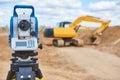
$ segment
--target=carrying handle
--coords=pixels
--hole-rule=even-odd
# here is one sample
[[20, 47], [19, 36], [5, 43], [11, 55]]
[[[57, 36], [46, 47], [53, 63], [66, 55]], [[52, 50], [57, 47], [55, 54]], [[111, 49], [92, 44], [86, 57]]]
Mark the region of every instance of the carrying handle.
[[32, 11], [31, 16], [30, 14], [31, 17], [35, 16], [34, 13], [34, 7], [33, 6], [25, 5], [16, 5], [15, 7], [14, 5], [14, 10], [13, 14], [14, 16], [18, 16], [17, 11], [16, 13], [16, 9], [20, 8], [25, 9], [31, 9]]

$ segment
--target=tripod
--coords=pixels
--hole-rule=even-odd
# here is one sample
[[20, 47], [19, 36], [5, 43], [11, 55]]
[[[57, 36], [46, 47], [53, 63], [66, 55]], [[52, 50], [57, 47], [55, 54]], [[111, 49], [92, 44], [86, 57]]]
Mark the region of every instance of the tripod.
[[38, 52], [30, 51], [14, 51], [16, 52], [12, 53], [13, 58], [11, 58], [12, 64], [11, 62], [11, 67], [8, 73], [7, 78], [6, 80], [13, 80], [11, 79], [20, 80], [35, 80], [35, 78], [40, 78], [38, 79], [43, 80], [43, 76], [40, 70], [37, 62], [38, 58], [33, 58], [38, 55]]

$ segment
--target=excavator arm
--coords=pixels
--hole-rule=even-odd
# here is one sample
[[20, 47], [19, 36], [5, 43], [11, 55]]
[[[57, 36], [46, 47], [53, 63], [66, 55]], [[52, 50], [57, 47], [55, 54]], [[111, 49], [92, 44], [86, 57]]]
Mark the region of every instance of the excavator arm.
[[102, 20], [99, 18], [94, 17], [90, 16], [84, 16], [77, 18], [70, 26], [70, 28], [74, 28], [75, 29], [79, 24], [80, 23], [83, 21], [93, 22], [96, 23], [100, 23], [101, 25], [99, 29], [98, 28], [96, 32], [99, 33], [101, 32], [109, 25], [110, 21], [106, 21]]
[[101, 35], [102, 32], [107, 28], [108, 28], [111, 21], [106, 21], [108, 22], [103, 22], [101, 26], [102, 27], [100, 27], [96, 30], [94, 34]]
[[76, 29], [81, 22], [84, 21], [96, 23], [100, 23], [102, 25], [91, 34], [88, 34], [91, 36], [88, 37], [86, 42], [88, 43], [86, 44], [96, 44], [94, 45], [99, 44], [100, 44], [101, 40], [99, 36], [99, 34], [100, 36], [102, 32], [106, 29], [107, 29], [110, 23], [110, 21], [105, 21], [99, 18], [94, 17], [90, 16], [84, 16], [77, 18], [70, 26], [70, 28]]

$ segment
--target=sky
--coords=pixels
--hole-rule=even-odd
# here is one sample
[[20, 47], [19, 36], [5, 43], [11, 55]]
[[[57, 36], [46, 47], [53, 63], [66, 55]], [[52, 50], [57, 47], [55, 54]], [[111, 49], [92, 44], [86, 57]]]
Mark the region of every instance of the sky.
[[13, 14], [13, 9], [15, 5], [30, 5], [34, 6], [35, 10], [35, 14], [38, 19], [39, 25], [53, 26], [57, 25], [55, 24], [62, 21], [73, 21], [77, 18], [81, 16], [89, 15], [91, 16], [98, 17], [105, 20], [111, 20], [111, 24], [109, 25], [113, 26], [116, 25], [120, 25], [120, 0], [0, 0], [0, 26], [5, 26], [10, 24], [10, 19]]

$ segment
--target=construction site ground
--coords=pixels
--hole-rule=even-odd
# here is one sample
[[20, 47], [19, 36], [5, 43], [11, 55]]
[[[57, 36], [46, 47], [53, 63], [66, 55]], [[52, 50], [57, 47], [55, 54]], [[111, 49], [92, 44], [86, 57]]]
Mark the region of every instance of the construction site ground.
[[[76, 47], [72, 46], [59, 48], [52, 45], [52, 39], [46, 38], [44, 38], [42, 32], [39, 32], [40, 42], [44, 43], [43, 44], [43, 48], [42, 50], [38, 49], [37, 51], [39, 52], [38, 58], [39, 66], [44, 76], [45, 80], [120, 80], [120, 27], [118, 26], [114, 26], [116, 27], [111, 27], [107, 28], [101, 37], [102, 41], [103, 42], [99, 45], [98, 46], [94, 45], [86, 45], [83, 47]], [[2, 32], [4, 33], [0, 33], [0, 80], [6, 80], [6, 77], [8, 72], [10, 68], [10, 60], [12, 51], [9, 46], [8, 39], [8, 33], [6, 32]], [[88, 34], [87, 31], [86, 33], [82, 33], [80, 37]]]

